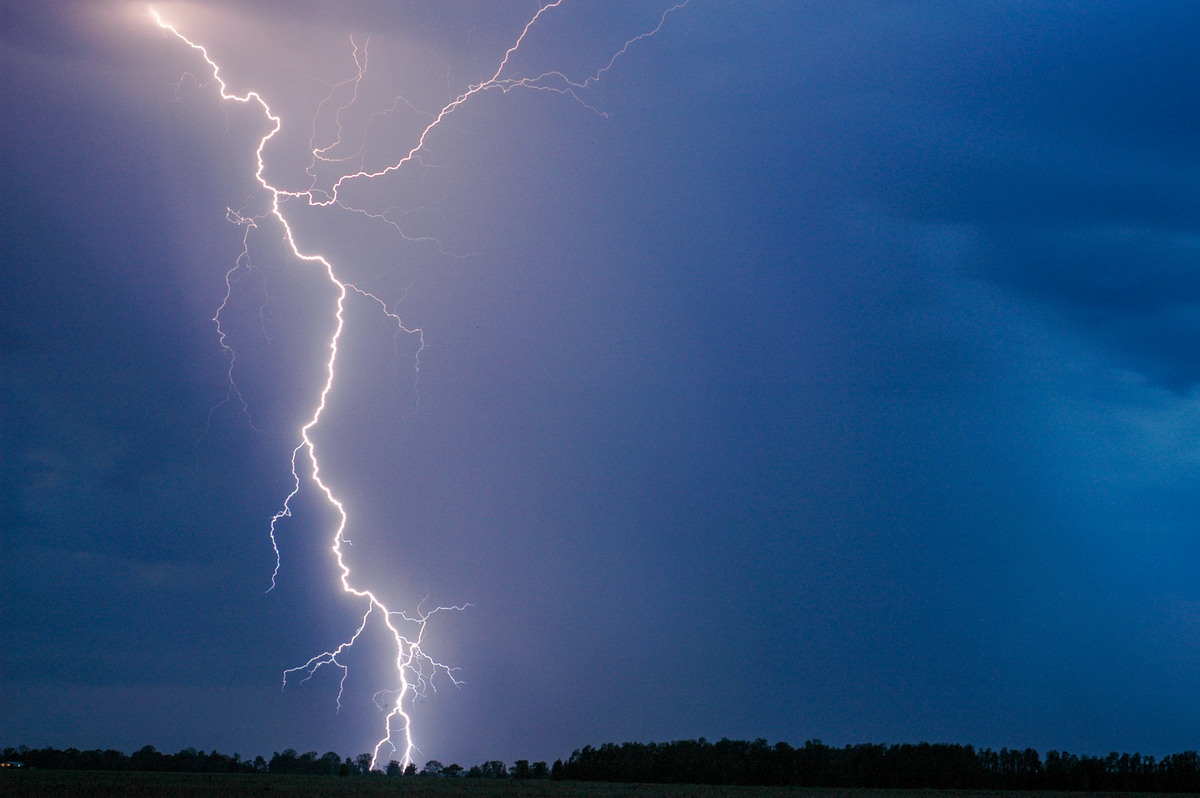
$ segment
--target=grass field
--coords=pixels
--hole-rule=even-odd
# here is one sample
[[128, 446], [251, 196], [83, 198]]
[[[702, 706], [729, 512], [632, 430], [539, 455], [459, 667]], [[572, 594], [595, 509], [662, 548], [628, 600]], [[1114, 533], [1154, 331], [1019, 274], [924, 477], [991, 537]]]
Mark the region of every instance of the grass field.
[[[1066, 798], [1085, 795], [1135, 798], [1136, 793], [1067, 793], [1031, 792], [837, 789], [628, 784], [470, 779], [401, 778], [350, 778], [241, 774], [196, 774], [20, 770], [0, 774], [0, 795], [4, 798], [107, 798], [112, 795], [133, 798], [230, 798], [236, 796], [266, 796], [274, 798], [381, 798], [388, 795], [412, 798], [606, 798], [749, 798], [753, 796], [801, 798], [1026, 798]], [[1167, 794], [1154, 794], [1159, 798], [1167, 798]]]

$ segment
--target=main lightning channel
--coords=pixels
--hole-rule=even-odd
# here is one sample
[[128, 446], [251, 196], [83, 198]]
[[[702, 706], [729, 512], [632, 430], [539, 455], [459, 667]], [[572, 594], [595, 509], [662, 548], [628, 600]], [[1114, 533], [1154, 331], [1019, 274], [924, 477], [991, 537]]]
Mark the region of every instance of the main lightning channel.
[[[248, 408], [233, 379], [235, 357], [220, 319], [232, 293], [236, 274], [249, 267], [249, 237], [267, 218], [277, 222], [295, 259], [320, 267], [336, 294], [333, 331], [328, 341], [323, 380], [312, 415], [299, 431], [300, 440], [291, 453], [292, 488], [269, 523], [269, 535], [276, 559], [270, 587], [274, 589], [281, 565], [277, 535], [278, 523], [292, 515], [292, 501], [301, 490], [300, 457], [306, 458], [311, 482], [334, 510], [337, 518], [330, 547], [337, 565], [342, 591], [367, 602], [356, 631], [342, 643], [283, 673], [283, 687], [291, 676], [304, 673], [303, 682], [327, 664], [341, 670], [337, 702], [340, 708], [348, 670], [339, 657], [356, 643], [373, 617], [377, 617], [394, 645], [397, 688], [375, 692], [374, 701], [385, 714], [383, 736], [373, 748], [371, 768], [376, 768], [383, 750], [390, 749], [407, 767], [415, 751], [412, 717], [404, 707], [442, 676], [458, 686], [455, 670], [431, 657], [421, 648], [429, 619], [437, 612], [464, 610], [469, 604], [425, 609], [423, 601], [412, 614], [389, 608], [376, 593], [355, 583], [343, 547], [349, 516], [344, 504], [324, 480], [313, 435], [326, 410], [328, 398], [334, 386], [348, 298], [352, 292], [376, 303], [400, 332], [418, 336], [417, 361], [425, 342], [420, 328], [407, 328], [379, 297], [339, 278], [332, 264], [324, 255], [302, 251], [283, 209], [284, 202], [295, 199], [314, 207], [334, 206], [398, 226], [383, 214], [375, 214], [341, 201], [340, 190], [348, 181], [379, 178], [417, 162], [430, 134], [449, 116], [477, 95], [494, 90], [504, 93], [520, 88], [553, 92], [569, 97], [596, 114], [606, 115], [588, 103], [582, 93], [603, 76], [634, 44], [659, 32], [669, 15], [690, 3], [684, 0], [662, 12], [654, 28], [626, 41], [599, 70], [582, 81], [574, 81], [556, 69], [530, 77], [506, 77], [510, 62], [541, 18], [567, 1], [555, 0], [542, 4], [504, 54], [491, 77], [470, 86], [435, 112], [416, 137], [415, 144], [401, 157], [381, 169], [344, 173], [326, 190], [318, 189], [312, 167], [307, 171], [312, 180], [307, 190], [288, 190], [267, 181], [265, 149], [282, 129], [282, 120], [257, 90], [238, 95], [230, 90], [217, 63], [204, 46], [190, 39], [151, 7], [150, 12], [158, 26], [181, 41], [201, 56], [222, 100], [259, 107], [270, 129], [257, 141], [255, 179], [270, 198], [269, 210], [253, 217], [228, 209], [227, 218], [244, 228], [242, 253], [225, 275], [226, 293], [213, 318], [221, 347], [227, 353], [230, 390], [225, 401], [236, 400], [248, 418]], [[337, 111], [338, 141], [321, 148], [311, 141], [313, 165], [347, 160], [329, 156], [341, 141], [341, 112], [357, 99], [358, 85], [366, 72], [367, 52], [351, 39], [357, 76], [334, 86], [354, 85], [354, 97]]]
[[[368, 601], [358, 629], [351, 638], [334, 649], [315, 656], [304, 665], [284, 672], [283, 683], [286, 687], [288, 675], [301, 670], [310, 675], [325, 664], [335, 665], [343, 671], [338, 694], [339, 708], [347, 670], [337, 657], [352, 646], [364, 629], [372, 613], [377, 611], [395, 646], [395, 667], [399, 683], [385, 720], [384, 736], [376, 743], [372, 755], [372, 768], [376, 767], [385, 745], [400, 755], [405, 766], [413, 761], [414, 746], [412, 720], [404, 703], [427, 686], [434, 675], [441, 673], [458, 685], [453, 669], [431, 658], [421, 647], [427, 621], [437, 611], [465, 609], [466, 605], [417, 610], [414, 616], [389, 608], [373, 591], [353, 585], [343, 549], [348, 516], [345, 506], [323, 479], [312, 435], [326, 409], [328, 397], [334, 385], [347, 296], [351, 290], [377, 302], [397, 324], [399, 320], [378, 297], [338, 279], [331, 262], [322, 255], [303, 252], [297, 244], [292, 226], [281, 209], [284, 198], [308, 196], [306, 192], [288, 192], [265, 180], [265, 146], [282, 128], [282, 120], [256, 90], [240, 95], [230, 92], [218, 66], [205, 47], [191, 40], [151, 8], [156, 23], [199, 53], [209, 68], [222, 100], [257, 105], [270, 123], [270, 130], [260, 139], [256, 151], [256, 180], [271, 197], [269, 215], [278, 222], [294, 258], [319, 265], [336, 291], [335, 327], [329, 341], [324, 380], [314, 412], [300, 430], [301, 441], [291, 453], [293, 488], [284, 501], [281, 510], [271, 518], [269, 531], [277, 562], [272, 577], [273, 588], [280, 564], [276, 532], [278, 521], [291, 515], [291, 502], [302, 486], [297, 460], [302, 450], [307, 456], [312, 481], [338, 514], [331, 547], [338, 567], [343, 591]], [[396, 620], [417, 625], [412, 639], [403, 634]], [[258, 222], [238, 216], [238, 221], [247, 227], [246, 236]], [[399, 732], [402, 745], [398, 748], [392, 738]], [[376, 693], [376, 704], [387, 691]], [[225, 346], [224, 332], [220, 332], [221, 344]], [[404, 332], [421, 333], [401, 326]]]

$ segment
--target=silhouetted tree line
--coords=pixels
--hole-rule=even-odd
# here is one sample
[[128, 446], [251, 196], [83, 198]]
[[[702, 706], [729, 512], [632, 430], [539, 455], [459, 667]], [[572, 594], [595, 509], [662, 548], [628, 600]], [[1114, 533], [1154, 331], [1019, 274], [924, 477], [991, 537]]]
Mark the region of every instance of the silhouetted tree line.
[[1103, 757], [1049, 751], [1044, 758], [1034, 749], [978, 749], [966, 744], [865, 744], [830, 747], [814, 739], [797, 748], [783, 742], [770, 745], [763, 738], [750, 742], [723, 739], [714, 743], [702, 738], [664, 743], [610, 743], [576, 750], [566, 761], [544, 762], [516, 761], [511, 767], [496, 759], [467, 768], [431, 760], [422, 768], [391, 761], [384, 770], [372, 770], [370, 754], [344, 759], [334, 752], [301, 754], [292, 749], [250, 759], [187, 748], [175, 754], [163, 753], [148, 745], [132, 754], [109, 750], [7, 748], [0, 752], [0, 761], [18, 761], [27, 766], [46, 769], [155, 771], [202, 773], [259, 773], [339, 776], [534, 779], [613, 782], [832, 787], [1165, 792], [1200, 792], [1200, 756], [1194, 750], [1162, 757], [1112, 753]]
[[17, 747], [0, 750], [0, 762], [20, 762], [25, 766], [39, 769], [211, 773], [261, 773], [330, 776], [485, 778], [537, 779], [551, 777], [547, 763], [517, 760], [511, 768], [498, 759], [465, 769], [457, 764], [446, 765], [431, 759], [421, 770], [411, 763], [405, 767], [393, 759], [383, 770], [371, 768], [371, 755], [363, 753], [353, 759], [330, 752], [320, 755], [314, 751], [301, 754], [294, 749], [277, 752], [268, 760], [260, 756], [243, 760], [239, 754], [227, 755], [213, 751], [207, 754], [190, 747], [175, 754], [163, 753], [148, 745], [130, 755], [116, 750], [90, 750]]
[[1104, 757], [1049, 751], [1043, 759], [1035, 749], [978, 749], [966, 744], [861, 744], [835, 748], [814, 739], [797, 748], [781, 741], [772, 746], [764, 738], [751, 742], [723, 739], [713, 744], [703, 738], [665, 743], [611, 743], [576, 750], [565, 763], [556, 762], [552, 770], [555, 779], [589, 781], [829, 787], [1171, 792], [1200, 792], [1200, 758], [1194, 750], [1162, 757], [1112, 753]]
[[253, 760], [243, 759], [237, 754], [231, 756], [213, 751], [207, 754], [190, 747], [173, 754], [160, 752], [148, 745], [130, 755], [116, 750], [81, 750], [74, 748], [62, 750], [51, 748], [34, 749], [24, 746], [0, 750], [0, 761], [15, 761], [29, 767], [45, 769], [119, 771], [146, 771], [220, 773], [266, 772], [267, 764], [260, 755]]

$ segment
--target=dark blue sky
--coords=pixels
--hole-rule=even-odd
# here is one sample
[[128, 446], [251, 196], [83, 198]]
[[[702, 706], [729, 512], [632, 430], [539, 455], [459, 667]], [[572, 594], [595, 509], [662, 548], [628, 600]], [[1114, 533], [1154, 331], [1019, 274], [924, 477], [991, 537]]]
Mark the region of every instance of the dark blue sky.
[[[1190, 2], [693, 2], [615, 64], [586, 97], [606, 118], [552, 92], [486, 93], [447, 120], [414, 168], [352, 196], [405, 231], [360, 216], [293, 211], [302, 241], [425, 332], [418, 379], [412, 337], [396, 337], [366, 302], [351, 302], [339, 388], [316, 436], [328, 477], [350, 508], [357, 571], [399, 605], [473, 603], [430, 624], [427, 646], [466, 682], [431, 694], [416, 707], [418, 760], [555, 759], [586, 743], [724, 736], [802, 742], [929, 741], [1158, 754], [1200, 746], [1200, 194], [1199, 9]], [[211, 320], [242, 242], [225, 208], [256, 207], [252, 157], [262, 118], [181, 76], [201, 73], [195, 54], [160, 32], [138, 4], [63, 2], [0, 9], [0, 210], [0, 639], [0, 745], [197, 748], [266, 755], [287, 747], [356, 754], [375, 743], [385, 647], [369, 638], [354, 659], [340, 716], [333, 673], [279, 691], [280, 675], [353, 631], [357, 606], [339, 594], [326, 548], [331, 514], [308, 486], [282, 526], [280, 587], [266, 595], [274, 560], [266, 525], [291, 486], [287, 460], [317, 391], [332, 294], [312, 267], [287, 258], [265, 223], [224, 315], [250, 420], [227, 402], [227, 364]], [[234, 91], [258, 88], [285, 118], [270, 177], [297, 185], [317, 106], [330, 85], [354, 75], [349, 36], [371, 36], [368, 81], [345, 117], [347, 147], [358, 147], [363, 121], [401, 94], [423, 113], [490, 75], [536, 3], [266, 2], [160, 6], [220, 59]], [[652, 27], [669, 2], [569, 0], [532, 33], [513, 73], [590, 75], [627, 39]], [[416, 113], [375, 118], [363, 150], [376, 166], [410, 143]]]

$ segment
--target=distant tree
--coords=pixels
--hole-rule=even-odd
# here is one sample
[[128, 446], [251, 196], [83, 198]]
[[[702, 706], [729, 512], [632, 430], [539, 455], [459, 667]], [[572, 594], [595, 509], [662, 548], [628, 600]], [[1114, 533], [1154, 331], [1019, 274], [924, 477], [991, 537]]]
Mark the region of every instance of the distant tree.
[[503, 761], [494, 760], [485, 762], [481, 766], [482, 776], [485, 778], [501, 779], [507, 777], [507, 768]]
[[463, 772], [463, 767], [453, 762], [452, 764], [445, 766], [442, 771], [442, 776], [450, 778], [457, 778], [461, 776]]
[[548, 779], [550, 774], [546, 761], [538, 761], [531, 764], [531, 778], [536, 779]]
[[421, 776], [431, 776], [436, 777], [441, 775], [444, 767], [440, 761], [434, 760], [429, 760], [425, 765], [421, 772]]
[[151, 745], [146, 745], [133, 754], [130, 758], [131, 765], [134, 769], [144, 771], [152, 771], [162, 769], [164, 762], [164, 755], [160, 753]]
[[404, 768], [404, 776], [417, 776], [417, 768], [415, 764], [411, 762]]
[[532, 775], [529, 760], [517, 760], [509, 770], [509, 774], [515, 779], [529, 779]]
[[368, 753], [362, 753], [355, 758], [355, 763], [359, 772], [363, 775], [369, 775], [371, 771], [372, 755]]
[[480, 765], [473, 765], [466, 773], [466, 778], [483, 778], [483, 773], [482, 769]]
[[550, 775], [553, 780], [560, 780], [564, 778], [563, 772], [564, 768], [563, 763], [561, 759], [556, 759], [552, 766]]
[[[298, 754], [295, 749], [287, 748], [282, 753], [276, 752], [271, 759], [268, 765], [269, 772], [274, 773], [297, 773]], [[184, 752], [176, 755], [177, 760], [182, 760]]]
[[310, 773], [330, 776], [336, 774], [342, 765], [342, 758], [333, 751], [326, 751], [318, 757], [316, 750], [299, 758], [305, 765], [305, 772]]
[[174, 767], [171, 769], [182, 772], [199, 772], [201, 769], [199, 765], [199, 752], [193, 747], [188, 747], [181, 750], [174, 755]]
[[398, 761], [393, 759], [389, 761], [385, 772], [388, 777], [398, 777], [402, 775], [403, 771], [402, 767]]

